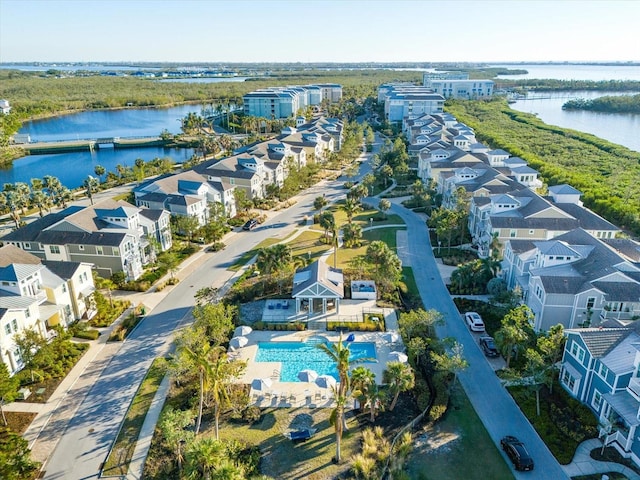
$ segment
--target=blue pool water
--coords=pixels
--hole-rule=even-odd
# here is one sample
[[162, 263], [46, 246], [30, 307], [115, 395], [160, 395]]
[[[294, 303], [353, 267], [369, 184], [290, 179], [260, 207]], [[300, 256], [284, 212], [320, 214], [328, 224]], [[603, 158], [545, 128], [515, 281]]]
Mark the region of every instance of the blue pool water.
[[[258, 344], [258, 351], [255, 358], [255, 362], [281, 362], [280, 382], [299, 382], [297, 375], [301, 370], [310, 369], [315, 371], [320, 375], [331, 375], [338, 380], [338, 374], [336, 365], [327, 354], [312, 343], [294, 342], [266, 342]], [[371, 363], [376, 362], [376, 355], [375, 344], [370, 342], [355, 342], [349, 344], [350, 360], [363, 359], [372, 359], [363, 363]]]

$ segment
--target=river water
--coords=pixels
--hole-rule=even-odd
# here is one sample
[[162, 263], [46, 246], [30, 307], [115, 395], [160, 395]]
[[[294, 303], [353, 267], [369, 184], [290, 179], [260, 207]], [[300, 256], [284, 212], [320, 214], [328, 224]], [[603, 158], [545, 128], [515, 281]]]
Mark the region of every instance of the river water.
[[529, 94], [527, 99], [517, 101], [509, 106], [515, 110], [535, 114], [545, 123], [589, 133], [612, 142], [640, 152], [640, 114], [626, 114], [604, 113], [580, 110], [562, 110], [562, 105], [570, 99], [581, 98], [587, 99], [607, 95], [622, 95], [619, 92], [572, 91], [574, 92], [562, 92]]

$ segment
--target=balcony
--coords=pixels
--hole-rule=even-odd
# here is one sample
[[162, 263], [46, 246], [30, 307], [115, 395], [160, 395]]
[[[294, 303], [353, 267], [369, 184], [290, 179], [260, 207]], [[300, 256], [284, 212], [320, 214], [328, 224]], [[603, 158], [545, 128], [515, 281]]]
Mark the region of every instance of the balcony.
[[640, 378], [634, 378], [631, 378], [627, 387], [627, 391], [637, 400], [640, 402]]
[[612, 319], [620, 321], [625, 321], [629, 322], [637, 319], [638, 316], [640, 316], [640, 312], [635, 310], [625, 309], [622, 311], [616, 311], [604, 309], [600, 313], [600, 317], [601, 321]]

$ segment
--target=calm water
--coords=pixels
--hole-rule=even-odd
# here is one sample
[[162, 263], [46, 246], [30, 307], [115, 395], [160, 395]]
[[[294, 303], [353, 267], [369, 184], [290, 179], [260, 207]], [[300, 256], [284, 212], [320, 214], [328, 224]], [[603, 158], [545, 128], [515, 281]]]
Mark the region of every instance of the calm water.
[[623, 66], [619, 65], [613, 66], [585, 65], [539, 65], [517, 64], [501, 64], [492, 66], [497, 67], [506, 67], [512, 69], [525, 69], [530, 73], [523, 75], [510, 75], [498, 76], [499, 79], [534, 79], [583, 80], [592, 80], [596, 81], [605, 80], [636, 80], [640, 81], [640, 66]]
[[167, 82], [190, 83], [208, 83], [231, 82], [244, 82], [248, 77], [207, 77], [203, 78], [199, 77], [197, 78], [188, 78], [162, 79], [158, 81], [163, 82]]
[[571, 98], [593, 98], [606, 95], [620, 95], [620, 92], [603, 92], [577, 91], [571, 92], [539, 93], [525, 100], [519, 100], [509, 106], [513, 109], [524, 112], [537, 114], [540, 119], [546, 123], [589, 133], [636, 151], [640, 151], [640, 114], [625, 114], [603, 113], [587, 111], [568, 111], [562, 110], [562, 105]]
[[193, 155], [193, 149], [172, 149], [157, 147], [150, 148], [112, 149], [105, 149], [92, 152], [85, 152], [65, 153], [49, 155], [33, 155], [14, 160], [12, 169], [0, 169], [0, 185], [7, 183], [24, 182], [29, 183], [32, 178], [42, 178], [46, 175], [52, 175], [58, 177], [64, 185], [70, 188], [79, 187], [89, 174], [95, 176], [94, 169], [96, 165], [101, 165], [108, 171], [115, 172], [117, 164], [132, 167], [137, 158], [141, 158], [147, 161], [157, 158], [171, 157], [176, 163], [182, 163]]
[[134, 137], [157, 136], [165, 129], [172, 133], [180, 133], [181, 120], [189, 113], [201, 113], [203, 105], [183, 105], [169, 108], [132, 108], [119, 110], [97, 111], [90, 111], [27, 122], [20, 130], [19, 134], [29, 134], [32, 141], [46, 141], [88, 139], [108, 137]]

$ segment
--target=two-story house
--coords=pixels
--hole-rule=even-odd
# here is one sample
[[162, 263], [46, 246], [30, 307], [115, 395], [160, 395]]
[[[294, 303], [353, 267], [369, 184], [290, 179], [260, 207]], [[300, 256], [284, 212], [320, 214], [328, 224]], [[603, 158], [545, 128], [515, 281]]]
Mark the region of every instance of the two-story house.
[[613, 446], [624, 458], [630, 458], [635, 464], [640, 466], [640, 438], [638, 430], [640, 423], [640, 338], [635, 323], [633, 327], [621, 328], [587, 328], [566, 331], [567, 337], [560, 373], [560, 382], [569, 393], [591, 409], [599, 419], [600, 429], [599, 434], [605, 446]]
[[624, 322], [640, 319], [640, 265], [630, 262], [611, 247], [582, 229], [577, 229], [546, 241], [510, 240], [506, 242], [502, 274], [510, 287], [518, 286], [522, 291], [524, 300], [534, 314], [534, 329], [547, 330], [553, 325], [561, 322], [567, 329], [579, 326], [598, 325], [613, 319]]

